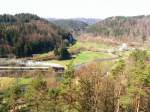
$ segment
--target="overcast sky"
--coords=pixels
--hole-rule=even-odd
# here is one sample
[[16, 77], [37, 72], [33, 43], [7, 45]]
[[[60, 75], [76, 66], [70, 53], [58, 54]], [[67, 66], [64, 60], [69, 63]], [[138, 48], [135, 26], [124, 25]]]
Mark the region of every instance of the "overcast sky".
[[145, 15], [146, 15], [150, 14], [150, 0], [0, 0], [0, 14], [4, 14], [5, 13], [10, 14], [23, 13], [31, 13], [39, 15], [37, 16], [48, 18], [48, 17], [61, 18], [75, 18], [79, 17], [92, 18], [104, 18], [112, 16], [122, 16], [120, 15], [126, 16]]

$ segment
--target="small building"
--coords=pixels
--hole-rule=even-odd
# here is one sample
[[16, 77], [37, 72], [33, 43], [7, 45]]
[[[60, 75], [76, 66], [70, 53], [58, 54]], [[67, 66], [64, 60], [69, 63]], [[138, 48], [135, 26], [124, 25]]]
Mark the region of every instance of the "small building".
[[119, 47], [119, 51], [123, 51], [128, 50], [128, 45], [125, 43], [124, 43]]

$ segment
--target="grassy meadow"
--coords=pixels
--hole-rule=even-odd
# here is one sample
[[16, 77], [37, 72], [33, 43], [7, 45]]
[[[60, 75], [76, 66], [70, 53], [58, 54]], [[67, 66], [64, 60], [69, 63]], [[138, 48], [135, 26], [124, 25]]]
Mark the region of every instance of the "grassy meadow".
[[53, 52], [43, 53], [45, 54], [40, 54], [32, 58], [35, 60], [42, 61], [57, 63], [65, 66], [69, 64], [72, 60], [75, 65], [86, 63], [92, 61], [96, 59], [103, 58], [108, 58], [114, 56], [111, 54], [102, 52], [105, 50], [113, 48], [111, 47], [113, 46], [109, 46], [105, 44], [98, 42], [99, 43], [87, 41], [82, 42], [84, 41], [80, 41], [78, 42], [74, 45], [69, 48], [69, 52], [73, 55], [73, 58], [68, 60], [61, 60], [53, 59], [54, 55]]

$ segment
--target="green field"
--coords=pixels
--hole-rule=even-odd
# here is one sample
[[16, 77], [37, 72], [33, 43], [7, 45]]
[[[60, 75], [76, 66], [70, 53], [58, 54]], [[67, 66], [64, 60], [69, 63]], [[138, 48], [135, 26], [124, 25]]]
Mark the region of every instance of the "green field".
[[55, 56], [54, 55], [53, 52], [46, 53], [37, 55], [38, 56], [33, 57], [34, 60], [43, 61], [55, 63], [61, 64], [61, 65], [65, 66], [67, 65], [73, 60], [74, 65], [86, 63], [94, 60], [99, 58], [103, 58], [112, 57], [112, 55], [107, 53], [99, 52], [97, 51], [101, 51], [106, 50], [112, 48], [112, 46], [108, 45], [98, 42], [82, 41], [78, 41], [77, 43], [69, 48], [69, 52], [72, 54], [75, 54], [75, 58], [74, 59], [66, 60], [57, 60], [50, 58]]
[[49, 62], [58, 63], [62, 65], [67, 65], [73, 60], [74, 65], [86, 63], [94, 60], [100, 58], [107, 58], [113, 56], [111, 55], [106, 53], [96, 52], [88, 51], [84, 51], [82, 52], [75, 57], [74, 59], [70, 60], [53, 60]]
[[[77, 43], [69, 48], [69, 51], [71, 54], [79, 50], [80, 52], [87, 51], [96, 51], [105, 50], [111, 48], [112, 48], [112, 46], [101, 43], [87, 41], [81, 42], [83, 41], [78, 41]], [[49, 52], [47, 53], [39, 54], [33, 57], [34, 60], [45, 60], [43, 59], [48, 60], [49, 60], [55, 57], [53, 53], [54, 52]]]
[[[96, 51], [106, 50], [113, 47], [114, 46], [104, 44], [99, 42], [82, 41], [81, 41], [78, 41], [77, 43], [69, 48], [69, 51], [72, 55], [72, 53], [74, 54], [75, 52], [76, 56], [74, 59], [72, 59], [75, 65], [77, 64], [81, 64], [84, 63], [89, 62], [98, 58], [105, 58], [110, 57], [113, 55], [106, 53], [98, 52]], [[65, 66], [71, 62], [71, 60], [54, 60], [49, 57], [54, 57], [54, 56], [53, 52], [49, 52], [49, 53], [40, 54], [34, 57], [33, 59], [36, 60], [40, 59], [40, 61], [46, 61], [56, 63], [63, 65], [65, 65]], [[78, 52], [79, 51], [81, 52]]]

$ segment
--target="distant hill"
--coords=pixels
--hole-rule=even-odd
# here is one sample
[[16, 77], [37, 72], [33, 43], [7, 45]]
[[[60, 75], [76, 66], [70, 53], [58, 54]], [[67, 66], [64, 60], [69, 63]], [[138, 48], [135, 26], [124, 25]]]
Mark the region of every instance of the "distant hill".
[[64, 20], [71, 20], [83, 22], [89, 25], [92, 25], [102, 20], [103, 19], [95, 18], [73, 18], [67, 19], [63, 19], [59, 18], [61, 19], [55, 18], [47, 18], [47, 20], [53, 22], [51, 21]]
[[57, 18], [44, 18], [47, 20], [51, 22], [57, 20]]
[[141, 15], [143, 16], [136, 16], [128, 17], [120, 16], [114, 17], [110, 17], [95, 24], [90, 26], [87, 28], [87, 32], [94, 33], [94, 34], [106, 37], [119, 37], [131, 39], [140, 40], [142, 39], [144, 42], [146, 39], [150, 39], [150, 16], [145, 16]]
[[88, 24], [88, 25], [92, 25], [97, 23], [97, 22], [101, 21], [101, 19], [91, 18], [76, 18], [72, 20], [76, 20], [84, 22]]
[[49, 19], [51, 22], [60, 27], [68, 31], [77, 31], [75, 32], [80, 31], [81, 31], [85, 29], [88, 25], [87, 23], [81, 21], [69, 19], [55, 19], [57, 20], [53, 19]]
[[9, 15], [0, 15], [0, 56], [4, 56], [12, 54], [12, 55], [16, 55], [18, 57], [30, 56], [33, 54], [35, 54], [49, 51], [54, 49], [54, 47], [58, 44], [60, 44], [64, 30], [52, 23], [44, 19], [32, 14], [27, 14], [21, 13], [23, 14]]

